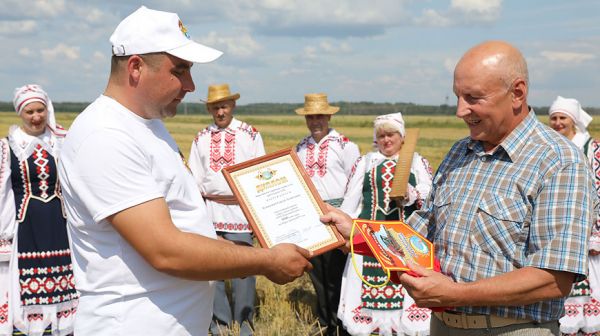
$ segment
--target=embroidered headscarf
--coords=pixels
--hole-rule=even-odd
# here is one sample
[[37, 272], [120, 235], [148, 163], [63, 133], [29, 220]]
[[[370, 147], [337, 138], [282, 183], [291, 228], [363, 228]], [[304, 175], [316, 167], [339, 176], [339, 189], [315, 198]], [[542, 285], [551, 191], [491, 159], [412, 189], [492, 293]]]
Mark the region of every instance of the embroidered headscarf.
[[400, 133], [403, 138], [405, 135], [405, 124], [401, 112], [396, 112], [398, 113], [393, 113], [379, 116], [375, 118], [374, 123], [374, 134], [373, 141], [376, 145], [377, 135], [377, 130], [381, 128], [384, 125], [391, 128]]
[[45, 91], [39, 85], [35, 84], [29, 84], [15, 89], [13, 103], [16, 113], [20, 115], [25, 107], [30, 103], [35, 102], [40, 102], [46, 106], [47, 110], [47, 124], [52, 130], [56, 130], [56, 126], [55, 115], [53, 105], [50, 99]]
[[576, 134], [572, 140], [577, 146], [582, 147], [589, 138], [590, 136], [587, 130], [587, 127], [593, 119], [587, 112], [583, 110], [580, 103], [575, 99], [558, 96], [552, 104], [549, 110], [549, 115], [551, 116], [555, 113], [560, 112], [569, 116], [574, 122], [576, 130]]

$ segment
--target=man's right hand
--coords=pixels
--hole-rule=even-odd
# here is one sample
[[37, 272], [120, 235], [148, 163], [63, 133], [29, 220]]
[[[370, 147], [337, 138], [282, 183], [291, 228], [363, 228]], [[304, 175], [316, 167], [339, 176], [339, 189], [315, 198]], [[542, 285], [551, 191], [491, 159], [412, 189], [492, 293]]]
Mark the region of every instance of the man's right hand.
[[267, 266], [263, 275], [273, 282], [281, 285], [290, 282], [303, 275], [304, 272], [312, 270], [312, 265], [309, 260], [312, 256], [312, 252], [293, 244], [283, 243], [268, 249], [272, 259], [267, 264]]

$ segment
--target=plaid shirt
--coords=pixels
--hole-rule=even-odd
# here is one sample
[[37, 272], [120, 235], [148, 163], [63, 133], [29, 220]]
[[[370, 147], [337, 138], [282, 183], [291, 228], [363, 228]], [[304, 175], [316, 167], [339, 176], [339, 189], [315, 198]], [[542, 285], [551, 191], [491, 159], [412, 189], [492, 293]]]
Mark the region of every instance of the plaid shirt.
[[[440, 259], [442, 272], [458, 282], [470, 282], [494, 276], [528, 266], [544, 269], [564, 271], [576, 274], [578, 279], [585, 277], [587, 272], [588, 241], [598, 203], [592, 176], [583, 153], [570, 141], [539, 122], [531, 110], [528, 115], [492, 153], [485, 153], [481, 143], [467, 138], [458, 141], [446, 156], [434, 178], [431, 196], [423, 210], [415, 212], [408, 222], [436, 245], [436, 257]], [[556, 320], [561, 317], [564, 299], [554, 299], [524, 306], [474, 307], [456, 307], [458, 311], [518, 318], [528, 318], [540, 321]]]

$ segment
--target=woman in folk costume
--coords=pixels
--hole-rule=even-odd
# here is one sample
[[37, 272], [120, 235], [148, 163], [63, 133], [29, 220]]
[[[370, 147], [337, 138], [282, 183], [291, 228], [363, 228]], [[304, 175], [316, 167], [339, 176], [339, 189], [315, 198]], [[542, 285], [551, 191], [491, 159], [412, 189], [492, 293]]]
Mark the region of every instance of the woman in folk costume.
[[[353, 217], [374, 220], [404, 220], [415, 210], [420, 208], [431, 190], [432, 178], [431, 168], [427, 160], [415, 152], [413, 156], [406, 199], [400, 204], [390, 198], [392, 184], [399, 152], [403, 144], [405, 133], [404, 121], [400, 112], [376, 117], [374, 124], [374, 135], [377, 151], [371, 152], [358, 159], [349, 180], [341, 209]], [[425, 335], [429, 334], [430, 309], [417, 307], [401, 285], [391, 284], [378, 288], [368, 286], [362, 282], [360, 276], [375, 285], [383, 284], [387, 278], [378, 261], [373, 257], [354, 255], [356, 265], [361, 274], [357, 275], [349, 255], [343, 278], [338, 316], [343, 322], [346, 329], [353, 335], [369, 335], [376, 332], [382, 335]]]
[[78, 299], [74, 284], [66, 223], [56, 168], [59, 150], [66, 133], [55, 121], [53, 105], [46, 94], [39, 85], [26, 85], [15, 90], [14, 107], [22, 122], [20, 126], [14, 125], [10, 127], [8, 137], [0, 140], [0, 304], [0, 335], [66, 335], [71, 333]]
[[[600, 227], [597, 221], [591, 233], [589, 245], [589, 274], [588, 279], [574, 284], [570, 295], [565, 302], [565, 315], [559, 320], [561, 333], [575, 335], [580, 331], [586, 334], [597, 334], [600, 330]], [[585, 112], [577, 100], [558, 96], [549, 109], [550, 127], [569, 139], [582, 150], [588, 159], [595, 179], [595, 187], [600, 197], [600, 143], [591, 137], [586, 128], [593, 118]]]

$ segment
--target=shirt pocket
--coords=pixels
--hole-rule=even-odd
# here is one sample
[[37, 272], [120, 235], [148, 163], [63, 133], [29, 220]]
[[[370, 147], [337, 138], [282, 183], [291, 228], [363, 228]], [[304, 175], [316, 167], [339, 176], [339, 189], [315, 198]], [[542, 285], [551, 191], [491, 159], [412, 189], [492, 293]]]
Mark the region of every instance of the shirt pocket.
[[429, 228], [435, 230], [435, 234], [432, 241], [436, 241], [442, 233], [447, 222], [452, 219], [450, 217], [452, 213], [452, 205], [453, 201], [454, 191], [449, 188], [441, 188], [436, 194], [433, 203], [434, 219], [433, 223], [435, 226], [435, 228]]
[[521, 200], [495, 195], [484, 196], [478, 206], [475, 227], [471, 235], [474, 244], [478, 245], [483, 251], [491, 255], [503, 255], [510, 258], [514, 262], [516, 254], [522, 252], [520, 248], [526, 242], [527, 234], [524, 229], [526, 217], [528, 212], [527, 205]]

